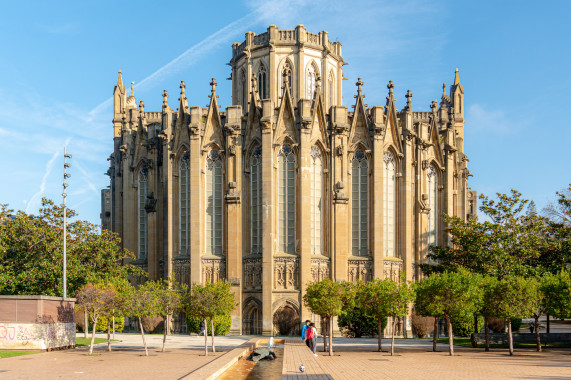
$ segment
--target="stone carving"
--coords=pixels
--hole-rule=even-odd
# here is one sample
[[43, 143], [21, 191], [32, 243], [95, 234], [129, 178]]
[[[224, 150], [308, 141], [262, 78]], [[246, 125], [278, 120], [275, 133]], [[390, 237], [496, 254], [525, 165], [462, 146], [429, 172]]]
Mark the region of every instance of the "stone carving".
[[366, 282], [372, 280], [373, 276], [373, 261], [370, 259], [363, 260], [363, 259], [357, 260], [348, 260], [348, 280], [355, 283], [359, 280]]
[[299, 289], [299, 257], [278, 257], [274, 259], [274, 289], [282, 289], [295, 290]]
[[247, 258], [243, 260], [244, 286], [245, 290], [262, 290], [262, 257], [256, 257], [254, 258]]
[[211, 258], [207, 259], [203, 258], [202, 261], [202, 276], [204, 284], [209, 283], [213, 283], [222, 280], [226, 278], [226, 273], [225, 258]]
[[178, 283], [190, 284], [190, 258], [176, 258], [172, 260], [175, 279]]
[[393, 281], [398, 282], [400, 281], [400, 275], [402, 271], [403, 267], [403, 262], [399, 260], [400, 261], [391, 261], [385, 260], [384, 263], [384, 278], [389, 278]]
[[323, 258], [311, 258], [311, 273], [313, 282], [317, 282], [329, 277], [330, 269], [330, 260]]

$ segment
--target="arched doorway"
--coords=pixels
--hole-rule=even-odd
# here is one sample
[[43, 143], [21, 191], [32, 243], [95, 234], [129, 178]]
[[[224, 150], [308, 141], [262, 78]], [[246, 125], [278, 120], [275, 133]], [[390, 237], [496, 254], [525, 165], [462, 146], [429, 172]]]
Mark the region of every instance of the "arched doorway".
[[273, 318], [274, 332], [276, 335], [287, 336], [295, 336], [300, 334], [300, 318], [299, 314], [295, 309], [288, 305], [286, 305], [279, 308], [274, 314]]
[[261, 306], [255, 301], [253, 300], [249, 302], [244, 310], [243, 319], [242, 333], [248, 335], [262, 335], [262, 319]]

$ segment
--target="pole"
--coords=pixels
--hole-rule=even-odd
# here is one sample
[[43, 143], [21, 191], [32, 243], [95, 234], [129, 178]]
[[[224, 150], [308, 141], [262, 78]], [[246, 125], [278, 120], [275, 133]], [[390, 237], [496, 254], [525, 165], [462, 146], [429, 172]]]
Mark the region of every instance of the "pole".
[[67, 158], [71, 159], [71, 154], [66, 154], [66, 148], [64, 145], [64, 160], [63, 191], [62, 195], [63, 197], [63, 299], [67, 298], [67, 287], [66, 264], [66, 249], [67, 225], [66, 200], [67, 195], [66, 190], [67, 186], [66, 179], [70, 177], [70, 174], [66, 172], [66, 169], [70, 167], [71, 165], [65, 161]]

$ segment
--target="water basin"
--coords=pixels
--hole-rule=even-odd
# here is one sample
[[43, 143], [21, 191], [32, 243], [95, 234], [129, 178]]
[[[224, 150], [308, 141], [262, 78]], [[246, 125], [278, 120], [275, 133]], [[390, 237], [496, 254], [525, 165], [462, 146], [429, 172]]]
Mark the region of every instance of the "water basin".
[[256, 362], [243, 359], [239, 360], [226, 371], [219, 376], [218, 379], [225, 380], [236, 380], [240, 379], [255, 380], [277, 380], [282, 378], [283, 356], [284, 351], [283, 346], [279, 346], [272, 349], [275, 353], [277, 357], [276, 359], [271, 361], [266, 359]]

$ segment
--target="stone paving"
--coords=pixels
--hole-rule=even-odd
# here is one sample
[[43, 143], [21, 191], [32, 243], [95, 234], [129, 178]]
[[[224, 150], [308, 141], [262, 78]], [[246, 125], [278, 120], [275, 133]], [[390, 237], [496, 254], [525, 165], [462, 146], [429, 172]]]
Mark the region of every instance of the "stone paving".
[[[439, 352], [431, 353], [431, 341], [427, 339], [397, 339], [395, 353], [392, 358], [388, 352], [376, 352], [376, 339], [334, 339], [335, 356], [329, 357], [323, 350], [322, 339], [318, 343], [318, 357], [314, 357], [301, 340], [293, 339], [286, 342], [283, 369], [284, 379], [313, 379], [317, 380], [342, 379], [360, 380], [377, 379], [549, 379], [555, 380], [571, 378], [571, 349], [546, 349], [542, 354], [530, 349], [517, 349], [514, 357], [509, 356], [506, 349], [494, 349], [490, 352], [455, 346], [456, 357], [449, 357], [446, 344], [438, 344]], [[121, 334], [116, 337], [121, 341], [114, 344], [114, 352], [105, 352], [106, 345], [99, 345], [94, 352], [100, 355], [91, 357], [86, 356], [87, 348], [52, 352], [0, 359], [0, 379], [166, 379], [197, 378], [201, 368], [213, 368], [227, 360], [221, 356], [247, 341], [252, 337], [216, 337], [218, 353], [203, 357], [203, 337], [169, 336], [167, 342], [167, 353], [159, 353], [162, 340], [161, 335], [147, 335], [150, 356], [145, 358], [139, 334]], [[384, 350], [390, 349], [390, 342], [388, 339], [382, 341]], [[306, 371], [303, 375], [298, 370], [300, 363], [305, 365]]]

